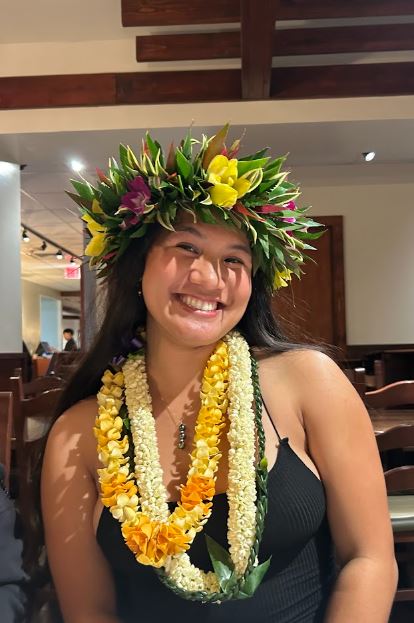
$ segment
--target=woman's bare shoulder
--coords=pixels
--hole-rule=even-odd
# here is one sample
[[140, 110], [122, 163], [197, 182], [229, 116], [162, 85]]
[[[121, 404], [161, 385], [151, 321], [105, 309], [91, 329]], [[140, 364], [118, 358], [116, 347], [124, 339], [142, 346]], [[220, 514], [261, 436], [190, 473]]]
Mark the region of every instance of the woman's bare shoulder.
[[96, 441], [93, 432], [93, 428], [98, 409], [96, 398], [93, 396], [80, 401], [72, 406], [60, 415], [54, 423], [50, 431], [48, 439], [48, 444], [49, 448], [53, 447], [57, 450], [61, 449], [62, 452], [70, 452], [74, 450], [78, 452], [88, 466], [93, 462], [96, 455]]
[[84, 432], [86, 430], [92, 430], [92, 427], [97, 414], [97, 401], [95, 396], [91, 396], [78, 402], [70, 407], [59, 416], [52, 427], [51, 433], [60, 434], [67, 432], [67, 433], [71, 434]]
[[256, 357], [261, 368], [268, 373], [274, 373], [297, 376], [306, 373], [310, 374], [324, 370], [339, 369], [330, 357], [322, 351], [310, 348], [301, 348], [278, 353], [258, 353]]

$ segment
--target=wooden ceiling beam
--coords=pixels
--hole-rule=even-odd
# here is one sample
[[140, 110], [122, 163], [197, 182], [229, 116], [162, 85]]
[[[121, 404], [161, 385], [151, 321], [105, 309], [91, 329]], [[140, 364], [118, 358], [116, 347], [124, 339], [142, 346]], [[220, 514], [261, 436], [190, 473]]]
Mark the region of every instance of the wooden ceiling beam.
[[[122, 24], [127, 27], [146, 26], [160, 26], [227, 23], [240, 21], [240, 5], [239, 0], [207, 0], [192, 0], [188, 3], [181, 0], [121, 0], [122, 18]], [[361, 17], [396, 16], [414, 15], [414, 0], [354, 0], [350, 1], [342, 0], [274, 0], [274, 5], [277, 9], [277, 21], [289, 20], [354, 18]]]
[[[292, 29], [275, 30], [273, 34], [272, 55], [277, 56], [374, 52], [414, 50], [414, 24], [401, 24]], [[240, 36], [238, 31], [206, 33], [140, 36], [136, 38], [137, 62], [152, 62], [213, 59], [220, 58], [240, 58]]]
[[297, 99], [390, 96], [409, 95], [414, 95], [414, 62], [401, 62], [399, 63], [387, 63], [300, 67], [276, 68], [272, 69], [272, 80], [271, 99]]
[[191, 0], [187, 2], [180, 0], [121, 0], [122, 18], [122, 25], [127, 27], [142, 26], [161, 26], [191, 24], [210, 24], [236, 22], [240, 22], [240, 13], [239, 0], [208, 0]]
[[117, 75], [117, 104], [183, 103], [241, 100], [241, 88], [240, 71], [236, 69], [228, 69], [226, 70], [186, 71], [170, 72], [149, 72], [125, 73]]
[[11, 77], [0, 78], [0, 109], [54, 108], [58, 107], [91, 106], [112, 105], [116, 104], [116, 93], [115, 74], [102, 74], [54, 75], [39, 76]]
[[[6, 77], [0, 79], [0, 110], [51, 108], [59, 107], [187, 103], [200, 102], [241, 101], [241, 72], [237, 69], [222, 70], [151, 72], [137, 72], [114, 74], [99, 74], [99, 89], [95, 89], [98, 83], [91, 74], [54, 76]], [[292, 99], [376, 96], [414, 95], [414, 62], [409, 62], [277, 68], [272, 69], [270, 97], [274, 99]], [[80, 95], [74, 92], [74, 85], [81, 87]]]
[[242, 98], [248, 100], [254, 100], [267, 99], [270, 94], [273, 38], [274, 32], [274, 0], [262, 0], [260, 4], [260, 10], [258, 10], [257, 0], [241, 0], [241, 28], [240, 37], [242, 68]]

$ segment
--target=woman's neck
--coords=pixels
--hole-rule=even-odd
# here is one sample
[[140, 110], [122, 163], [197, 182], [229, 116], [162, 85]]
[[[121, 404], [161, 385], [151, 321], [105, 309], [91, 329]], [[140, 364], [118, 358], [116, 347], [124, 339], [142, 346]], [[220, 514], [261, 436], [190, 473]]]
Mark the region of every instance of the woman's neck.
[[146, 337], [147, 341], [146, 354], [146, 364], [149, 384], [152, 391], [158, 394], [164, 402], [169, 403], [180, 394], [189, 392], [200, 387], [203, 372], [207, 361], [212, 352], [214, 345], [198, 347], [190, 347], [178, 344], [158, 332], [147, 327]]

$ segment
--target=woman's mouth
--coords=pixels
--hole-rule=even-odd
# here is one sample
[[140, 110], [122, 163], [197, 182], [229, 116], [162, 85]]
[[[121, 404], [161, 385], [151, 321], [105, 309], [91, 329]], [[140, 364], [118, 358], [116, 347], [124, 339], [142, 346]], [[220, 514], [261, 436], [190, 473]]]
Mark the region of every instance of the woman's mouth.
[[196, 297], [188, 295], [180, 294], [178, 296], [179, 300], [183, 303], [188, 307], [194, 310], [204, 312], [214, 312], [223, 307], [223, 306], [220, 302], [211, 300], [209, 301], [200, 299]]

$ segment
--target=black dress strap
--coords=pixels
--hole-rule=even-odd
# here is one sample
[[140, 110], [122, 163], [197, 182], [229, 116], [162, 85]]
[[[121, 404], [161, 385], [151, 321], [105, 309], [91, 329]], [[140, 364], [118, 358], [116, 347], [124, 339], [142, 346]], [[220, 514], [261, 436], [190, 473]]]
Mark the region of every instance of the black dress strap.
[[278, 438], [279, 442], [282, 442], [282, 439], [279, 433], [271, 416], [270, 417], [270, 412], [268, 408], [267, 407], [262, 395], [261, 394], [262, 405], [275, 431]]

